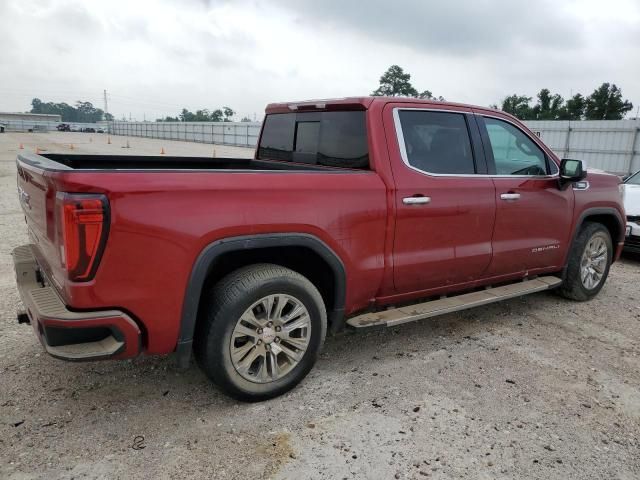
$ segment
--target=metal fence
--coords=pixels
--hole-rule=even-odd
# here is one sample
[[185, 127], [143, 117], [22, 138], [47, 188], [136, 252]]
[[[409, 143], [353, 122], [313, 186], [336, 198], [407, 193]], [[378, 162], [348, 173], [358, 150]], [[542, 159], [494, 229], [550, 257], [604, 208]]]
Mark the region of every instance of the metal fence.
[[115, 121], [110, 124], [110, 133], [118, 135], [164, 139], [239, 146], [248, 147], [255, 147], [260, 133], [261, 124], [252, 122], [127, 122]]
[[604, 120], [602, 121], [529, 121], [525, 122], [530, 129], [540, 136], [543, 141], [561, 158], [574, 158], [583, 160], [588, 167], [604, 170], [615, 174], [624, 175], [640, 170], [640, 120]]
[[31, 120], [0, 120], [1, 124], [5, 125], [6, 131], [23, 132], [40, 132], [57, 131], [57, 126], [65, 122], [75, 129], [79, 129], [92, 128], [96, 130], [103, 129], [106, 133], [107, 129], [106, 124], [87, 123], [69, 122], [36, 121]]
[[[584, 160], [588, 167], [595, 168], [618, 174], [624, 175], [640, 170], [640, 119], [636, 120], [592, 121], [526, 121], [527, 126], [537, 134], [560, 158], [575, 158]], [[261, 124], [252, 122], [132, 122], [115, 121], [109, 124], [108, 129], [110, 134], [137, 137], [143, 137], [249, 147], [256, 147]], [[8, 131], [55, 131], [59, 122], [16, 120], [2, 121]], [[106, 128], [106, 124], [70, 123], [73, 128]]]

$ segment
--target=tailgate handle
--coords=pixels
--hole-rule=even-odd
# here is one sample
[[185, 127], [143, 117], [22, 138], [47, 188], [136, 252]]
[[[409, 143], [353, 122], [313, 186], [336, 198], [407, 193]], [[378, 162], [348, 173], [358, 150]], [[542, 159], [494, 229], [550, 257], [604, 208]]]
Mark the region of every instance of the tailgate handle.
[[408, 205], [421, 205], [430, 203], [431, 199], [430, 197], [422, 196], [414, 196], [410, 197], [407, 197], [403, 198], [403, 204]]

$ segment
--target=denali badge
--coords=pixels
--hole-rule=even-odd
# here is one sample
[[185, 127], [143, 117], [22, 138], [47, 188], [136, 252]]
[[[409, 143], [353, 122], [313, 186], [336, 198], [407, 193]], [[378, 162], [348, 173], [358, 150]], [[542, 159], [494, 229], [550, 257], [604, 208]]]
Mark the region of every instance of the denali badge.
[[557, 244], [553, 244], [555, 245], [550, 245], [539, 247], [532, 248], [531, 252], [534, 253], [538, 253], [549, 250], [558, 249], [561, 247]]

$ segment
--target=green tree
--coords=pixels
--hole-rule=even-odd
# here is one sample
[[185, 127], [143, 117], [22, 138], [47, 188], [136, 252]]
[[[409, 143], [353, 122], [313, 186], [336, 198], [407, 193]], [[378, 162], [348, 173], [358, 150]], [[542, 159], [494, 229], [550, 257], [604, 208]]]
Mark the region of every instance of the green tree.
[[222, 109], [216, 109], [211, 113], [210, 117], [210, 121], [217, 122], [222, 122], [224, 118], [224, 113]]
[[391, 65], [388, 69], [379, 79], [380, 86], [371, 94], [374, 96], [393, 96], [418, 97], [418, 91], [414, 88], [410, 82], [411, 75], [407, 73], [398, 65]]
[[392, 65], [387, 70], [379, 79], [379, 87], [370, 95], [377, 96], [399, 96], [441, 101], [445, 100], [442, 96], [436, 97], [428, 90], [418, 92], [413, 86], [410, 81], [411, 75], [407, 73], [398, 65]]
[[503, 111], [513, 115], [521, 120], [529, 120], [533, 118], [533, 113], [530, 104], [532, 98], [525, 95], [520, 95], [514, 94], [503, 99], [501, 109]]
[[585, 106], [585, 98], [579, 93], [567, 100], [564, 111], [565, 114], [563, 119], [570, 120], [581, 120], [584, 114]]
[[616, 120], [624, 118], [625, 114], [633, 109], [633, 104], [627, 100], [623, 100], [622, 91], [614, 84], [604, 83], [594, 91], [585, 101], [585, 106], [584, 115], [587, 120]]
[[223, 106], [223, 121], [227, 122], [231, 122], [234, 115], [235, 115], [235, 111], [229, 107], [225, 106], [224, 108]]
[[252, 122], [252, 119], [246, 116], [245, 116], [241, 118], [240, 122], [246, 123], [248, 122]]
[[531, 111], [532, 117], [537, 120], [555, 120], [559, 119], [565, 115], [564, 98], [558, 94], [552, 95], [549, 89], [544, 88], [537, 94], [538, 101]]
[[184, 107], [178, 117], [172, 117], [168, 116], [163, 119], [158, 119], [155, 121], [171, 121], [194, 122], [229, 122], [233, 121], [233, 116], [235, 115], [235, 111], [229, 107], [224, 107], [221, 109], [216, 109], [212, 111], [206, 109], [199, 109], [194, 113], [185, 108]]
[[444, 97], [440, 96], [437, 97], [433, 95], [431, 91], [427, 90], [420, 92], [417, 96], [417, 98], [429, 100], [441, 101], [445, 101]]
[[184, 122], [188, 122], [195, 121], [195, 114], [194, 114], [184, 107], [179, 115], [179, 117], [180, 121]]
[[95, 107], [91, 102], [81, 101], [76, 102], [75, 107], [63, 102], [62, 103], [44, 102], [38, 98], [33, 98], [31, 104], [31, 113], [52, 114], [56, 114], [61, 115], [62, 121], [69, 122], [82, 122], [93, 123], [107, 118], [103, 110]]

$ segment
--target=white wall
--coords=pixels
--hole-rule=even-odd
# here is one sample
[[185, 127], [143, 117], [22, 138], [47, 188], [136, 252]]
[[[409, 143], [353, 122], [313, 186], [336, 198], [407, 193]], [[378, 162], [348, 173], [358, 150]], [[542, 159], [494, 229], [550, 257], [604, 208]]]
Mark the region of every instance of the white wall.
[[[640, 120], [618, 120], [616, 121], [526, 121], [526, 125], [541, 137], [544, 142], [561, 158], [575, 158], [583, 160], [588, 167], [600, 169], [622, 175], [640, 170]], [[255, 147], [260, 133], [261, 123], [227, 122], [130, 122], [114, 121], [110, 127], [110, 132], [115, 135], [121, 135], [231, 145]]]
[[588, 167], [595, 168], [622, 175], [640, 170], [640, 120], [604, 120], [600, 121], [528, 121], [524, 122], [531, 130], [538, 134], [545, 143], [561, 158], [574, 158], [583, 160]]
[[110, 133], [117, 135], [165, 139], [240, 146], [255, 147], [260, 133], [261, 124], [252, 122], [130, 122], [114, 121], [110, 126]]

